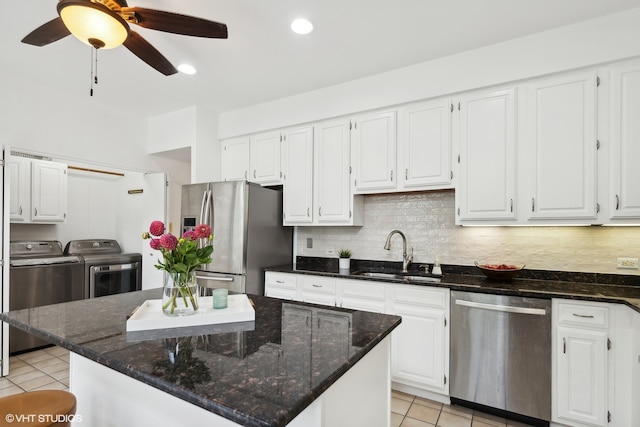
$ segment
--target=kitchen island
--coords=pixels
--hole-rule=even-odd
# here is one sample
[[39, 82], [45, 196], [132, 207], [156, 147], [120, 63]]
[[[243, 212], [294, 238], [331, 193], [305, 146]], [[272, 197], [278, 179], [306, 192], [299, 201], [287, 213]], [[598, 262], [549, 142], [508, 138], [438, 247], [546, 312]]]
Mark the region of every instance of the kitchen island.
[[71, 351], [70, 370], [70, 389], [78, 398], [77, 414], [82, 415], [83, 426], [155, 425], [268, 426], [328, 426], [337, 425], [388, 426], [390, 409], [389, 333], [402, 322], [400, 317], [299, 303], [251, 295], [255, 308], [255, 322], [249, 322], [127, 333], [125, 317], [146, 300], [160, 298], [161, 290], [155, 289], [3, 313], [0, 318], [10, 324]]

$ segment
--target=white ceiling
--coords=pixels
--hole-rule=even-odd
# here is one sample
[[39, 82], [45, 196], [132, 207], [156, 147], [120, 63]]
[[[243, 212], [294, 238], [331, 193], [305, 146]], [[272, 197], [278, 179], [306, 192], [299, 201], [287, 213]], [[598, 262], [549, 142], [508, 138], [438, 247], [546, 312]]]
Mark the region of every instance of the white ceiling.
[[[640, 6], [639, 0], [291, 0], [128, 0], [129, 5], [152, 8], [206, 18], [227, 24], [229, 32], [228, 40], [204, 39], [175, 35], [134, 27], [176, 66], [183, 62], [193, 63], [199, 71], [196, 76], [176, 75], [165, 77], [145, 64], [123, 47], [99, 52], [98, 68], [99, 84], [95, 87], [94, 101], [115, 107], [130, 109], [153, 115], [197, 104], [207, 104], [217, 111], [228, 111], [390, 70]], [[32, 30], [57, 16], [55, 0], [16, 0], [5, 3], [0, 19], [0, 69], [75, 95], [89, 94], [91, 49], [71, 36], [42, 48], [23, 44], [19, 41]], [[310, 35], [301, 36], [290, 32], [289, 25], [294, 18], [302, 16], [311, 20], [316, 28]]]

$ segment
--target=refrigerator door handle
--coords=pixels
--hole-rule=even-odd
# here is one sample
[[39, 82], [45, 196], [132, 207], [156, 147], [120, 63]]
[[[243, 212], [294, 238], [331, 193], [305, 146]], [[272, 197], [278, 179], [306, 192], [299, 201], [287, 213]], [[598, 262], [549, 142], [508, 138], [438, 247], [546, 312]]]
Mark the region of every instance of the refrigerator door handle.
[[211, 195], [211, 191], [206, 189], [205, 194], [203, 199], [203, 203], [204, 209], [203, 207], [204, 215], [201, 222], [204, 224], [209, 224], [210, 209]]
[[205, 202], [207, 195], [207, 191], [205, 190], [203, 194], [201, 205], [199, 220], [200, 225], [201, 224], [203, 223], [205, 219], [204, 214], [205, 216]]
[[214, 207], [212, 194], [212, 190], [209, 190], [208, 195], [207, 206], [207, 212], [208, 216], [207, 220], [207, 224], [209, 224], [213, 232], [214, 228]]

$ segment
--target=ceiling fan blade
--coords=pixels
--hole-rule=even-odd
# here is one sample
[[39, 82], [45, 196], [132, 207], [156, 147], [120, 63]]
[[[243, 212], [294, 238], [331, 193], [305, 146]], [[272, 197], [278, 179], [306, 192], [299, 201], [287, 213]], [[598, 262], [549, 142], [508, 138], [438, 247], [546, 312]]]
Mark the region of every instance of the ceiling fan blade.
[[137, 24], [145, 28], [183, 35], [211, 38], [219, 38], [226, 39], [228, 36], [227, 27], [225, 24], [194, 17], [174, 13], [136, 7], [124, 8], [120, 11], [124, 13], [130, 12], [134, 12], [137, 19]]
[[121, 7], [127, 7], [128, 5], [126, 0], [112, 0], [116, 3]]
[[34, 30], [22, 39], [22, 42], [28, 44], [38, 46], [44, 46], [59, 40], [71, 34], [59, 16]]
[[146, 63], [161, 73], [167, 76], [177, 73], [178, 71], [163, 55], [141, 36], [134, 31], [130, 31], [128, 38], [124, 41], [124, 46]]

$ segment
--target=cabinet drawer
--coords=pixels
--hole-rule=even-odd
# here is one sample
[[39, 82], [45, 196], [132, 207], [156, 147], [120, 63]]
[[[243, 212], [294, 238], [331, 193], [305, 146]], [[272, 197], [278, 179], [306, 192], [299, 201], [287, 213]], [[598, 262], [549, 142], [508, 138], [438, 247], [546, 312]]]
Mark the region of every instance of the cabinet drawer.
[[584, 326], [589, 327], [607, 328], [609, 325], [609, 309], [606, 305], [598, 304], [563, 302], [558, 302], [558, 323], [564, 325]]
[[445, 309], [448, 305], [449, 295], [448, 289], [441, 289], [410, 285], [398, 285], [396, 286], [390, 286], [392, 296], [391, 301], [395, 304], [397, 303], [419, 305]]
[[329, 279], [310, 276], [303, 279], [303, 284], [302, 288], [303, 292], [322, 293], [331, 294], [335, 294], [335, 279]]
[[265, 278], [266, 283], [267, 287], [274, 287], [287, 289], [296, 290], [296, 283], [297, 283], [295, 275], [284, 274], [274, 273], [267, 272]]

